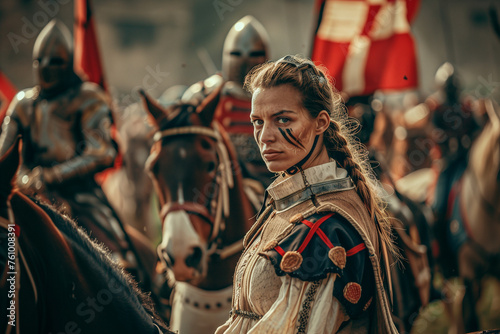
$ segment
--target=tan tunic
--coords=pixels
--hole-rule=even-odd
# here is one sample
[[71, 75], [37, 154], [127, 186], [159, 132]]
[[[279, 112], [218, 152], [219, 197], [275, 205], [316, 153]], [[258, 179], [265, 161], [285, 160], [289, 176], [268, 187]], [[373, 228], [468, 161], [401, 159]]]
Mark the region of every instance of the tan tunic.
[[[224, 325], [218, 328], [215, 334], [244, 333], [271, 333], [290, 334], [299, 332], [300, 326], [303, 333], [338, 333], [341, 325], [347, 321], [340, 333], [367, 333], [371, 326], [372, 332], [383, 333], [397, 333], [392, 322], [380, 275], [378, 236], [374, 232], [373, 224], [359, 197], [354, 190], [345, 190], [340, 192], [325, 193], [317, 196], [316, 207], [310, 199], [283, 211], [273, 211], [269, 206], [245, 238], [246, 248], [237, 266], [234, 279], [233, 310], [237, 310]], [[290, 233], [294, 225], [290, 223], [290, 218], [300, 212], [306, 217], [317, 212], [338, 212], [352, 224], [360, 234], [368, 249], [374, 270], [377, 289], [375, 301], [378, 306], [361, 318], [351, 321], [340, 303], [333, 295], [336, 274], [329, 274], [327, 278], [316, 282], [307, 282], [287, 275], [278, 277], [272, 264], [258, 253], [265, 251], [271, 241], [280, 241]], [[334, 161], [323, 165], [307, 169], [304, 174], [309, 184], [315, 184], [328, 180], [344, 178], [348, 175], [345, 170], [337, 168]], [[272, 198], [281, 198], [305, 187], [301, 174], [285, 179], [279, 178], [267, 189]], [[378, 320], [369, 319], [376, 309]]]

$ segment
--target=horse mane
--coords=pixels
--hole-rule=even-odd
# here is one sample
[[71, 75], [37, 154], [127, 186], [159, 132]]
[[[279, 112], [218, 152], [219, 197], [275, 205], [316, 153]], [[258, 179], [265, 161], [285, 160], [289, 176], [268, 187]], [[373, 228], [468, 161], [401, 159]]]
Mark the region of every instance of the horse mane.
[[73, 252], [78, 255], [78, 258], [84, 260], [97, 273], [105, 278], [108, 283], [111, 279], [115, 279], [125, 291], [124, 293], [127, 297], [129, 301], [133, 302], [136, 309], [140, 310], [144, 310], [143, 318], [150, 319], [164, 331], [170, 333], [167, 327], [154, 311], [153, 303], [150, 297], [139, 289], [138, 284], [129, 273], [127, 273], [119, 263], [111, 257], [110, 252], [104, 245], [90, 238], [86, 231], [69, 217], [61, 212], [53, 206], [36, 198], [30, 197], [30, 199], [48, 215], [58, 229], [65, 237]]

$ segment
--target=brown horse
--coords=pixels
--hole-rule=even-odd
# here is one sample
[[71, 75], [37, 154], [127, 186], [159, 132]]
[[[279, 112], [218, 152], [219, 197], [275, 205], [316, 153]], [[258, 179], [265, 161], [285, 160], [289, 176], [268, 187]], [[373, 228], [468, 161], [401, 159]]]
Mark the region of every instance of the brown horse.
[[468, 163], [464, 173], [453, 186], [448, 197], [448, 205], [445, 220], [439, 223], [447, 225], [446, 234], [447, 245], [443, 247], [452, 250], [456, 260], [442, 259], [448, 263], [452, 263], [456, 266], [452, 273], [462, 278], [465, 288], [463, 298], [458, 300], [462, 314], [453, 314], [454, 326], [451, 331], [461, 333], [479, 330], [479, 321], [475, 306], [481, 294], [481, 282], [483, 277], [488, 274], [500, 280], [500, 131], [500, 117], [492, 101], [488, 99], [486, 108], [490, 120], [474, 143], [469, 154]]
[[141, 92], [147, 109], [153, 117], [157, 130], [147, 167], [152, 176], [154, 185], [161, 204], [161, 218], [163, 225], [163, 239], [157, 250], [161, 259], [175, 275], [176, 282], [172, 298], [172, 308], [171, 327], [183, 333], [211, 333], [227, 319], [232, 297], [232, 277], [243, 247], [242, 238], [253, 223], [256, 210], [254, 206], [244, 190], [249, 188], [242, 178], [236, 155], [226, 133], [213, 118], [219, 99], [220, 90], [210, 94], [198, 108], [187, 104], [177, 104], [164, 108], [147, 96], [145, 92]]
[[[372, 165], [376, 177], [385, 187], [381, 190], [384, 194], [384, 198], [387, 203], [387, 211], [392, 218], [391, 223], [395, 243], [400, 250], [403, 260], [390, 268], [391, 279], [393, 319], [400, 333], [409, 333], [420, 309], [428, 304], [436, 295], [432, 287], [432, 257], [430, 250], [430, 230], [429, 226], [430, 214], [426, 212], [425, 207], [399, 192], [393, 179], [392, 169], [386, 161], [387, 151], [375, 151], [373, 146], [369, 152], [369, 159]], [[349, 115], [359, 121], [360, 131], [356, 134], [361, 143], [366, 145], [379, 135], [386, 135], [379, 131], [381, 113], [376, 114], [366, 97], [360, 97], [349, 100], [347, 104]], [[384, 126], [390, 126], [394, 123], [385, 116], [381, 119], [388, 122]], [[390, 149], [391, 144], [383, 147]], [[392, 142], [383, 140], [387, 144]], [[375, 148], [381, 149], [380, 145]]]
[[145, 333], [156, 334], [162, 332], [170, 332], [154, 312], [148, 297], [137, 289], [137, 284], [112, 258], [109, 252], [88, 237], [86, 233], [67, 217], [62, 215], [47, 204], [29, 198], [13, 188], [15, 175], [20, 163], [19, 139], [0, 161], [0, 243], [1, 247], [0, 252], [0, 306], [4, 311], [0, 321], [0, 329], [8, 333]]

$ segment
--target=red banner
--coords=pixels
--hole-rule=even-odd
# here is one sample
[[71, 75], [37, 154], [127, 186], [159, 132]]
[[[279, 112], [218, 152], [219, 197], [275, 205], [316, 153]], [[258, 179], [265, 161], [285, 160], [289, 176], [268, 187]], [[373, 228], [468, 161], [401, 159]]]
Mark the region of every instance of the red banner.
[[100, 57], [98, 43], [96, 35], [90, 2], [90, 0], [75, 0], [75, 16], [74, 39], [74, 62], [75, 70], [77, 73], [85, 75], [87, 80], [100, 85], [103, 89], [107, 91], [107, 89]]
[[347, 93], [351, 96], [367, 95], [372, 93], [376, 90], [399, 90], [416, 88], [418, 84], [417, 62], [416, 58], [415, 45], [410, 29], [410, 23], [417, 13], [420, 0], [316, 0], [316, 10], [318, 14], [318, 22], [313, 45], [312, 59], [315, 63], [325, 65], [333, 79], [336, 88]]
[[[74, 38], [74, 64], [75, 72], [84, 76], [87, 81], [93, 82], [99, 85], [107, 92], [108, 92], [101, 61], [96, 33], [91, 7], [90, 0], [75, 0], [75, 15]], [[122, 154], [119, 152], [115, 160], [113, 167], [102, 172], [96, 175], [96, 180], [102, 184], [110, 173], [120, 168], [122, 164]], [[111, 135], [114, 140], [118, 137], [115, 121], [111, 128]]]

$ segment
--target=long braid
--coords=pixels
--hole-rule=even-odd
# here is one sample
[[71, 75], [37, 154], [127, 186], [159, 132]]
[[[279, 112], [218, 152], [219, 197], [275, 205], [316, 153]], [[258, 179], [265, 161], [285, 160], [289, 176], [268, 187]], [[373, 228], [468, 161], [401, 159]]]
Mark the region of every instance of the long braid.
[[358, 193], [373, 218], [373, 211], [372, 213], [370, 194], [366, 186], [366, 180], [361, 168], [354, 160], [351, 152], [348, 147], [348, 141], [342, 134], [338, 122], [332, 120], [329, 130], [324, 137], [325, 142], [329, 155], [337, 161], [341, 167], [347, 170], [356, 187]]
[[[364, 157], [367, 153], [360, 145], [354, 150], [349, 149], [354, 145], [348, 141], [337, 121], [332, 120], [329, 128], [324, 136], [324, 142], [330, 157], [336, 160], [339, 165], [347, 171], [356, 187], [356, 191], [365, 205], [372, 218], [378, 226], [382, 242], [384, 242], [396, 260], [400, 257], [398, 251], [394, 248], [392, 239], [391, 224], [383, 203], [375, 193], [377, 182], [372, 175]], [[357, 152], [357, 157], [352, 155], [352, 151]]]

